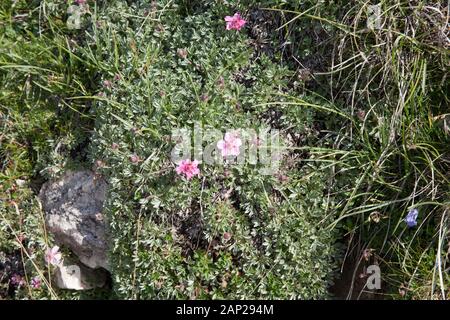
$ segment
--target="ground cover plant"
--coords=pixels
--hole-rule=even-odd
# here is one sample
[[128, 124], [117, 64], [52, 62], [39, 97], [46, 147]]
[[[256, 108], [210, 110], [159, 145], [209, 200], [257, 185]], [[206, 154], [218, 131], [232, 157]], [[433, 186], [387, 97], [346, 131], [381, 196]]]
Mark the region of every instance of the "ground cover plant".
[[[116, 64], [116, 68], [105, 73], [104, 100], [95, 107], [96, 131], [92, 139], [93, 160], [102, 162], [99, 171], [111, 177], [111, 192], [106, 206], [112, 232], [115, 236], [111, 259], [115, 268], [113, 272], [118, 291], [126, 297], [145, 298], [313, 298], [324, 297], [332, 268], [333, 239], [332, 234], [318, 230], [316, 224], [326, 217], [329, 205], [322, 195], [326, 191], [327, 171], [314, 174], [315, 166], [284, 168], [277, 176], [262, 175], [255, 166], [232, 167], [200, 165], [200, 175], [187, 179], [177, 174], [169, 157], [174, 144], [170, 139], [173, 129], [188, 127], [197, 123], [204, 129], [213, 128], [222, 132], [242, 128], [257, 128], [276, 120], [281, 128], [288, 129], [292, 122], [303, 127], [297, 134], [311, 128], [311, 112], [300, 109], [288, 112], [282, 117], [271, 108], [269, 103], [278, 101], [285, 90], [288, 71], [275, 65], [264, 55], [259, 56], [245, 44], [246, 36], [225, 29], [222, 17], [217, 15], [227, 7], [211, 4], [206, 12], [202, 6], [186, 15], [176, 6], [169, 6], [159, 19], [166, 23], [158, 27], [158, 38], [154, 36], [155, 26], [148, 24], [139, 35], [134, 32], [142, 22], [132, 18], [115, 25], [107, 17], [115, 17], [107, 11], [100, 19], [112, 27], [99, 30], [93, 37], [106, 40], [100, 46], [105, 54], [114, 50], [113, 35], [117, 44], [116, 54], [106, 61], [108, 66]], [[119, 7], [109, 6], [108, 10], [119, 12], [130, 10], [130, 16], [141, 16], [142, 12], [118, 3]], [[129, 48], [130, 38], [136, 43], [146, 43], [135, 50]], [[281, 175], [296, 182], [283, 183]]]
[[[0, 297], [46, 299], [115, 298], [140, 299], [310, 299], [349, 298], [447, 299], [449, 281], [449, 187], [448, 5], [427, 1], [365, 3], [361, 1], [139, 1], [108, 1], [7, 1], [0, 3], [0, 166]], [[89, 168], [108, 181], [109, 189], [103, 212], [112, 238], [108, 254], [111, 265], [111, 283], [106, 288], [77, 292], [55, 288], [51, 275], [60, 258], [73, 255], [65, 246], [58, 251], [45, 227], [43, 210], [37, 195], [43, 182], [78, 168]], [[244, 155], [247, 146], [263, 152], [267, 144], [246, 133], [276, 132], [283, 152], [270, 159], [278, 166], [268, 173], [266, 163], [237, 163], [229, 160]], [[367, 289], [368, 265], [380, 266], [382, 286], [378, 291]], [[205, 161], [207, 147], [216, 147], [215, 162]], [[184, 152], [180, 162], [173, 162], [176, 152]], [[197, 144], [197, 134], [202, 133], [204, 140]]]

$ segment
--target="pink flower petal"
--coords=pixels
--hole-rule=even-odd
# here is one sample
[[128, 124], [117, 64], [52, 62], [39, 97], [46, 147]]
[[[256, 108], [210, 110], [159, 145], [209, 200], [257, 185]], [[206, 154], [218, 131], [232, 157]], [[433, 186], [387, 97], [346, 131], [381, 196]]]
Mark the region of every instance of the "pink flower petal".
[[188, 159], [185, 159], [181, 161], [176, 169], [177, 174], [181, 175], [185, 175], [188, 181], [189, 180], [195, 175], [199, 175], [200, 171], [198, 167], [198, 161], [196, 160], [192, 161]]
[[247, 22], [243, 19], [239, 13], [235, 13], [231, 18], [231, 16], [227, 16], [225, 17], [226, 25], [226, 29], [229, 30], [233, 29], [236, 30], [240, 30], [246, 23]]

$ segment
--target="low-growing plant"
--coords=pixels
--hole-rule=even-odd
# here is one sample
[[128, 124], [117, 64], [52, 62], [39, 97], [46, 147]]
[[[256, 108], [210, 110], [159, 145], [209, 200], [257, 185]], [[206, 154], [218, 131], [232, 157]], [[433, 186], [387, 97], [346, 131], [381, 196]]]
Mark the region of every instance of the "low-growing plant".
[[[177, 174], [170, 157], [176, 142], [171, 139], [174, 129], [186, 128], [193, 131], [196, 125], [203, 129], [217, 129], [223, 134], [233, 129], [270, 127], [280, 129], [285, 140], [289, 140], [291, 127], [295, 125], [297, 135], [312, 131], [314, 112], [274, 104], [286, 91], [290, 71], [280, 67], [248, 45], [249, 41], [244, 32], [226, 30], [224, 16], [233, 13], [231, 6], [218, 16], [213, 4], [183, 16], [175, 5], [160, 3], [147, 12], [147, 24], [135, 17], [145, 17], [145, 2], [129, 6], [120, 1], [98, 13], [103, 28], [94, 29], [90, 39], [98, 39], [104, 65], [111, 66], [109, 72], [104, 72], [102, 95], [94, 109], [96, 128], [91, 147], [92, 161], [101, 163], [100, 172], [108, 177], [110, 189], [106, 207], [113, 244], [111, 256], [115, 289], [122, 298], [278, 298], [326, 298], [337, 251], [334, 246], [335, 234], [320, 227], [333, 218], [329, 214], [334, 200], [325, 197], [330, 171], [314, 164], [299, 166], [294, 162], [295, 152], [289, 152], [285, 157], [280, 171], [275, 175], [261, 175], [257, 166], [209, 165], [199, 164], [200, 174], [189, 179]], [[113, 13], [119, 11], [122, 20], [118, 24]]]

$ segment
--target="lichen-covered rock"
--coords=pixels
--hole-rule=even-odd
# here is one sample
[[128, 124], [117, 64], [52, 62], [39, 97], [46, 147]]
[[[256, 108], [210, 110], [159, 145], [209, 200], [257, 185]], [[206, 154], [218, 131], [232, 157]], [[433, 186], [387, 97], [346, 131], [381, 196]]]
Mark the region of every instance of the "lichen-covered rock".
[[46, 223], [48, 231], [53, 234], [57, 243], [67, 246], [76, 254], [82, 263], [91, 268], [97, 268], [102, 267], [109, 270], [107, 255], [107, 251], [108, 243], [104, 219], [102, 213], [103, 203], [105, 199], [107, 187], [107, 183], [100, 177], [96, 176], [92, 171], [86, 170], [80, 171], [70, 171], [56, 181], [50, 181], [43, 185], [39, 195], [46, 213]]

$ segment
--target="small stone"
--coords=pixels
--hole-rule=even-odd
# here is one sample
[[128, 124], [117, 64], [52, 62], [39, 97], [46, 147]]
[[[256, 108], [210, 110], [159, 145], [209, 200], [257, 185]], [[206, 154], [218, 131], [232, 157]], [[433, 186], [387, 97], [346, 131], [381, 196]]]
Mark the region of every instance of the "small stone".
[[21, 188], [25, 186], [26, 184], [26, 180], [18, 179], [16, 179], [15, 182], [17, 185], [17, 186]]
[[61, 289], [82, 290], [86, 290], [95, 288], [99, 288], [103, 287], [106, 283], [107, 277], [107, 272], [103, 270], [99, 269], [95, 270], [88, 268], [79, 263], [72, 264], [68, 263], [64, 263], [55, 270], [54, 276], [57, 287]]

